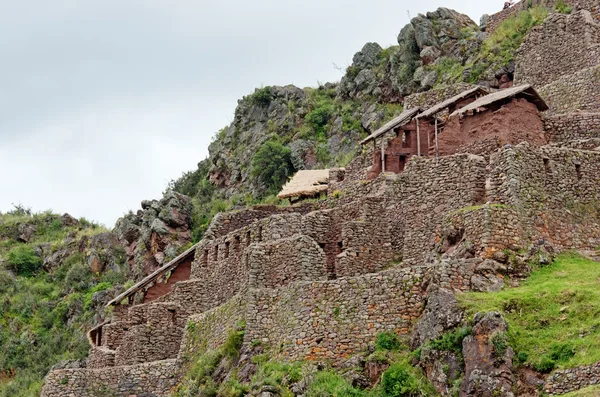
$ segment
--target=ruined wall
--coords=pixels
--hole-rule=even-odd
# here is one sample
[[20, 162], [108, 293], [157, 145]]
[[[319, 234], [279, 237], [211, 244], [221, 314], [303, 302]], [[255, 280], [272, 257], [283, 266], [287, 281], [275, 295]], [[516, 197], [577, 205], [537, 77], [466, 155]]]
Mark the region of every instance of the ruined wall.
[[273, 205], [257, 205], [251, 208], [219, 213], [213, 218], [209, 227], [204, 235], [204, 239], [213, 239], [222, 237], [257, 221], [268, 217], [272, 215], [291, 213], [295, 212], [304, 214], [314, 210], [314, 205], [310, 203], [302, 203], [288, 207], [280, 207]]
[[208, 349], [215, 349], [226, 341], [229, 333], [234, 330], [245, 321], [246, 313], [246, 296], [242, 295], [237, 295], [220, 306], [203, 313], [194, 315], [189, 318], [183, 338], [179, 354], [179, 358], [185, 362], [192, 356], [200, 354]]
[[175, 283], [189, 279], [191, 274], [191, 265], [194, 259], [194, 255], [191, 255], [184, 260], [173, 270], [169, 273], [168, 278], [161, 277], [153, 283], [153, 285], [146, 289], [144, 296], [143, 303], [147, 303], [157, 299], [171, 292]]
[[404, 109], [411, 109], [415, 107], [420, 107], [425, 110], [452, 97], [472, 88], [476, 87], [476, 85], [461, 82], [456, 84], [437, 89], [430, 90], [425, 92], [412, 94], [406, 97], [404, 101]]
[[514, 147], [503, 149], [494, 160], [490, 183], [490, 196], [496, 202], [508, 204], [518, 213], [527, 239], [531, 241], [544, 240], [559, 249], [592, 249], [600, 245], [600, 159], [600, 152], [579, 150], [549, 146], [535, 149], [525, 142]]
[[249, 295], [246, 341], [259, 341], [266, 345], [270, 346], [284, 358], [293, 360], [342, 359], [360, 351], [364, 351], [375, 339], [377, 333], [385, 331], [407, 334], [414, 320], [420, 316], [424, 307], [425, 283], [424, 268], [399, 269], [395, 268], [381, 273], [321, 282], [303, 282], [277, 289], [251, 289]]
[[593, 138], [600, 138], [600, 113], [579, 112], [577, 113], [550, 115], [543, 117], [544, 128], [549, 142], [566, 142], [576, 140], [583, 140]]
[[469, 153], [481, 155], [487, 155], [505, 144], [517, 144], [524, 141], [540, 146], [546, 143], [541, 117], [536, 105], [522, 98], [518, 98], [506, 103], [498, 109], [490, 109], [470, 115], [451, 117], [447, 122], [442, 132], [438, 134], [439, 154], [443, 156], [459, 153]]
[[252, 245], [248, 250], [248, 260], [250, 269], [249, 284], [250, 288], [273, 288], [297, 281], [326, 280], [328, 275], [325, 253], [314, 240], [301, 234], [295, 236], [266, 243]]
[[599, 64], [600, 60], [600, 25], [594, 22], [589, 11], [583, 10], [570, 15], [553, 13], [540, 25], [532, 29], [519, 49], [515, 61], [515, 84], [529, 83], [538, 88], [550, 83], [559, 78]]
[[600, 66], [588, 68], [567, 76], [562, 77], [549, 84], [538, 89], [538, 92], [550, 108], [547, 114], [568, 113], [581, 111], [594, 112], [600, 112]]
[[467, 154], [443, 157], [438, 160], [414, 157], [405, 171], [391, 186], [391, 194], [398, 197], [405, 209], [404, 220], [405, 224], [403, 250], [405, 264], [418, 264], [423, 262], [439, 238], [440, 229], [443, 218], [442, 214], [470, 206], [482, 204], [485, 200], [486, 162], [483, 157]]
[[548, 377], [544, 386], [544, 391], [549, 395], [561, 395], [590, 386], [600, 384], [600, 362], [599, 362], [592, 365], [563, 370], [555, 371]]
[[95, 397], [108, 395], [116, 397], [129, 397], [133, 395], [146, 396], [167, 396], [172, 388], [178, 383], [177, 371], [179, 370], [175, 359], [131, 366], [117, 367], [110, 367], [99, 369], [69, 369], [52, 371], [47, 376], [40, 397]]
[[130, 309], [129, 319], [131, 324], [123, 337], [120, 344], [116, 349], [115, 358], [115, 366], [129, 365], [167, 359], [176, 357], [178, 353], [186, 316], [182, 314], [181, 306], [171, 303], [152, 303], [148, 304], [135, 306]]

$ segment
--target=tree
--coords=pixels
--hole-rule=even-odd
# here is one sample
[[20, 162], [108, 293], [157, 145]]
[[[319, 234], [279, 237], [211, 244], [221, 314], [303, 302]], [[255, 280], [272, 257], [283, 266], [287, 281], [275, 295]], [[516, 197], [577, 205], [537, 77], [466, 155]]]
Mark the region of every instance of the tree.
[[291, 150], [287, 147], [283, 145], [277, 140], [269, 140], [262, 144], [254, 156], [252, 162], [252, 176], [265, 185], [270, 191], [275, 192], [279, 190], [286, 181], [289, 175], [294, 172], [294, 167], [291, 161]]

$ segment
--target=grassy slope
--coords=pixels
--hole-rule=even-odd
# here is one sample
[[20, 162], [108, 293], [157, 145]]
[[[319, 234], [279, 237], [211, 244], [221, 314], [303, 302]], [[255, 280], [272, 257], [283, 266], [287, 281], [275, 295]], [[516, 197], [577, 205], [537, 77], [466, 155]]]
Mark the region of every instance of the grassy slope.
[[600, 396], [600, 386], [592, 386], [570, 393], [564, 394], [563, 397], [595, 397]]
[[[78, 238], [84, 235], [92, 235], [106, 230], [101, 227], [80, 219], [80, 226], [63, 227], [57, 214], [47, 213], [24, 215], [0, 214], [0, 294], [0, 396], [38, 396], [43, 378], [51, 366], [62, 360], [85, 358], [89, 347], [84, 331], [90, 326], [93, 315], [91, 300], [93, 293], [108, 288], [124, 281], [124, 274], [112, 272], [99, 275], [92, 274], [86, 264], [84, 254], [74, 253], [55, 272], [48, 273], [41, 268], [41, 258], [34, 256], [34, 247], [41, 243], [50, 243], [53, 248], [60, 248], [67, 234], [75, 232]], [[35, 224], [38, 230], [29, 243], [25, 244], [16, 241], [14, 231], [19, 223]], [[23, 272], [21, 266], [29, 261], [33, 263], [32, 271]], [[20, 259], [20, 265], [14, 266], [15, 258]]]
[[471, 316], [478, 312], [497, 310], [503, 313], [509, 324], [509, 336], [513, 347], [518, 354], [521, 361], [538, 368], [543, 360], [547, 364], [545, 369], [550, 370], [553, 362], [557, 368], [567, 368], [595, 363], [600, 360], [600, 263], [571, 254], [563, 254], [557, 258], [552, 265], [538, 269], [518, 288], [509, 288], [497, 293], [469, 293], [461, 295], [459, 299]]

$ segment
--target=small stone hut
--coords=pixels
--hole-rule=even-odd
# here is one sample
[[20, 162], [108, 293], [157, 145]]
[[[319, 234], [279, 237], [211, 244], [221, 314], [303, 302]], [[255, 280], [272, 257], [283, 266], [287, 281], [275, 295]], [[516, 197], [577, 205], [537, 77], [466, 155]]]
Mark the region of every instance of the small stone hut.
[[525, 84], [486, 95], [451, 113], [444, 125], [438, 132], [437, 143], [439, 156], [448, 155], [459, 153], [486, 154], [505, 144], [516, 144], [526, 141], [534, 145], [539, 146], [547, 143], [543, 128], [541, 113], [549, 108], [530, 84]]
[[301, 170], [297, 172], [291, 180], [286, 183], [277, 197], [280, 199], [290, 199], [290, 201], [296, 201], [309, 198], [313, 198], [327, 192], [328, 189], [330, 169], [324, 169], [322, 170]]

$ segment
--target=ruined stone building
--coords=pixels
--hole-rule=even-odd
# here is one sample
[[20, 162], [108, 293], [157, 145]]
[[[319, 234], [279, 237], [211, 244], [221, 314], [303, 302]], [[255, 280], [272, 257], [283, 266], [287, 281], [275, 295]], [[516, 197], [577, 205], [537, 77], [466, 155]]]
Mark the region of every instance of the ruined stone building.
[[[96, 390], [108, 390], [116, 396], [143, 395], [167, 396], [180, 377], [183, 360], [195, 349], [219, 346], [240, 321], [246, 322], [244, 345], [260, 343], [283, 360], [329, 360], [335, 364], [367, 349], [379, 332], [390, 331], [407, 337], [426, 308], [428, 293], [435, 285], [455, 291], [485, 291], [501, 289], [514, 274], [494, 265], [494, 252], [545, 247], [557, 251], [573, 249], [587, 252], [600, 246], [600, 128], [600, 100], [595, 65], [582, 64], [580, 70], [561, 54], [574, 50], [550, 40], [546, 48], [532, 47], [527, 43], [563, 28], [564, 40], [600, 43], [600, 36], [588, 34], [597, 27], [584, 10], [569, 16], [552, 16], [525, 41], [516, 63], [516, 87], [485, 95], [481, 88], [435, 90], [406, 98], [405, 112], [362, 142], [369, 148], [343, 169], [328, 170], [327, 199], [287, 207], [263, 206], [218, 214], [200, 242], [113, 300], [113, 318], [90, 331], [90, 351], [87, 368], [53, 370], [46, 376], [42, 397], [93, 396]], [[563, 58], [568, 72], [548, 78], [541, 67], [538, 51], [554, 52], [557, 63]], [[549, 395], [569, 389], [569, 378], [556, 372], [543, 387]], [[388, 133], [392, 139], [373, 151], [370, 143], [384, 140]], [[437, 154], [435, 134], [436, 117], [438, 123]]]

